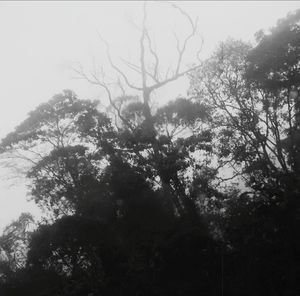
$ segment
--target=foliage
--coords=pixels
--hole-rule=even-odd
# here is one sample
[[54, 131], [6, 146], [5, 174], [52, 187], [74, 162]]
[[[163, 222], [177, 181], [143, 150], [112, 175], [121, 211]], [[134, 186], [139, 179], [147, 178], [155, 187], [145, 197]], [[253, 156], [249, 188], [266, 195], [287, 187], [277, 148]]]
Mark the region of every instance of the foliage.
[[251, 50], [250, 46], [239, 41], [230, 40], [221, 44], [212, 57], [206, 61], [202, 69], [191, 76], [191, 91], [200, 101], [210, 105], [213, 110], [211, 125], [218, 135], [217, 149], [220, 162], [232, 165], [235, 172], [247, 179], [246, 185], [250, 186], [255, 190], [264, 191], [269, 197], [275, 195], [281, 198], [289, 194], [290, 183], [298, 183], [298, 151], [297, 146], [298, 140], [297, 123], [295, 119], [298, 115], [298, 96], [295, 92], [298, 86], [297, 72], [299, 48], [297, 44], [299, 27], [297, 23], [299, 19], [299, 12], [296, 12], [286, 19], [279, 22], [277, 27], [272, 29], [270, 35], [264, 35], [256, 47]]
[[29, 242], [33, 228], [34, 220], [30, 213], [24, 213], [15, 221], [6, 226], [0, 239], [0, 248], [1, 252], [0, 267], [0, 272], [1, 280], [8, 278], [18, 269], [25, 267], [27, 258], [27, 254]]

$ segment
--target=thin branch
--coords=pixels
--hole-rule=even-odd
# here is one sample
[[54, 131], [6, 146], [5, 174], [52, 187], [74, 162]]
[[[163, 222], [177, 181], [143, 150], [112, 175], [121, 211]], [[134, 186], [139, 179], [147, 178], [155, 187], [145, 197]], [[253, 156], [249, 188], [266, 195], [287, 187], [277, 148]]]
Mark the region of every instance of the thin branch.
[[188, 14], [181, 8], [173, 3], [171, 3], [171, 6], [179, 11], [188, 21], [191, 27], [191, 33], [184, 39], [182, 47], [180, 49], [179, 41], [176, 35], [175, 35], [177, 42], [178, 59], [176, 68], [175, 75], [176, 75], [179, 73], [183, 57], [184, 53], [185, 53], [188, 42], [196, 35], [197, 30], [198, 18], [194, 21], [192, 19], [189, 14]]
[[110, 52], [109, 45], [102, 37], [98, 31], [98, 35], [100, 39], [105, 45], [106, 49], [106, 53], [110, 64], [113, 69], [120, 74], [128, 86], [133, 89], [141, 91], [143, 89], [140, 87], [138, 87], [131, 83], [126, 75], [125, 75], [123, 71], [113, 63], [112, 58]]
[[148, 30], [146, 30], [146, 37], [148, 41], [150, 53], [151, 53], [155, 60], [154, 66], [154, 70], [153, 75], [150, 76], [154, 79], [154, 81], [158, 82], [159, 77], [158, 76], [159, 59], [156, 51], [152, 46], [152, 42], [150, 37], [149, 34]]
[[128, 61], [123, 58], [120, 58], [123, 62], [127, 66], [134, 71], [140, 74], [142, 73], [140, 67]]
[[144, 1], [143, 6], [143, 16], [142, 33], [140, 39], [140, 58], [142, 81], [143, 88], [141, 89], [144, 91], [146, 90], [147, 86], [146, 68], [145, 63], [145, 47], [144, 43], [146, 36], [146, 20], [147, 16], [146, 7], [146, 1]]
[[105, 82], [99, 80], [99, 78], [95, 75], [92, 74], [92, 79], [82, 70], [82, 66], [80, 70], [76, 69], [73, 69], [73, 70], [90, 83], [96, 85], [100, 86], [104, 89], [106, 93], [110, 103], [117, 113], [119, 117], [122, 121], [130, 130], [134, 130], [134, 129], [131, 125], [122, 115], [120, 110], [116, 105], [113, 100], [111, 92], [108, 86]]
[[121, 82], [119, 76], [118, 78], [117, 85], [118, 85], [121, 91], [122, 95], [123, 96], [127, 95], [126, 94], [125, 90]]
[[178, 73], [169, 78], [162, 81], [149, 87], [149, 90], [152, 91], [161, 87], [165, 85], [170, 82], [174, 81], [183, 76], [201, 67], [201, 65], [197, 65], [184, 71], [180, 73]]

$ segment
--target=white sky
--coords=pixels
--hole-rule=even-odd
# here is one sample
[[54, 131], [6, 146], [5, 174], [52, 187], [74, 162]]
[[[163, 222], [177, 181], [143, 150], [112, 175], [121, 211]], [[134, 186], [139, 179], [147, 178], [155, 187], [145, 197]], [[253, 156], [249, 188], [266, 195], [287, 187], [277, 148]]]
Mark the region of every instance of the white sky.
[[[15, 2], [0, 2], [0, 139], [26, 118], [27, 113], [41, 103], [46, 101], [63, 89], [72, 89], [82, 98], [101, 98], [102, 92], [84, 81], [74, 79], [74, 75], [69, 68], [72, 63], [80, 62], [89, 70], [94, 58], [99, 65], [105, 62], [103, 47], [97, 35], [97, 29], [110, 44], [115, 57], [120, 56], [134, 60], [138, 47], [138, 31], [134, 24], [140, 25], [142, 3], [138, 1], [106, 2], [77, 2], [67, 1]], [[218, 42], [231, 37], [253, 42], [254, 33], [261, 29], [267, 29], [275, 24], [278, 19], [286, 16], [288, 12], [300, 8], [300, 1], [240, 1], [224, 2], [179, 1], [176, 4], [184, 9], [193, 17], [199, 16], [199, 30], [204, 39], [202, 57], [207, 56]], [[150, 2], [149, 7], [149, 27], [156, 40], [162, 59], [170, 64], [174, 56], [173, 30], [180, 35], [185, 33], [186, 25], [180, 15], [163, 2]], [[38, 210], [32, 202], [26, 201], [26, 189], [23, 182], [7, 181], [8, 171], [0, 170], [0, 215], [0, 228], [14, 219], [23, 211], [30, 211], [37, 214]], [[164, 100], [172, 98], [180, 93], [185, 94], [187, 86], [186, 81], [181, 81], [162, 90], [156, 97]], [[191, 55], [187, 54], [186, 62], [190, 62]]]

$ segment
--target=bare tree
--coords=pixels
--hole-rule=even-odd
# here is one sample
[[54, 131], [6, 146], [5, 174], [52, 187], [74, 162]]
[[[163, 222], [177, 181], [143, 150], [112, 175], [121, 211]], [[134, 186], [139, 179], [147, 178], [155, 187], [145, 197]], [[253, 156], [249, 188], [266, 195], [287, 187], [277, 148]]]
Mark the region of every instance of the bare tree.
[[[140, 75], [142, 83], [139, 85], [129, 79], [129, 75], [122, 70], [120, 66], [116, 64], [112, 57], [108, 42], [104, 40], [99, 33], [99, 37], [105, 46], [108, 61], [112, 69], [116, 72], [119, 77], [115, 83], [119, 85], [123, 95], [125, 92], [123, 83], [131, 89], [142, 93], [142, 95], [144, 106], [144, 115], [147, 119], [151, 118], [151, 109], [149, 104], [151, 95], [154, 91], [174, 81], [192, 71], [200, 67], [199, 54], [200, 50], [195, 53], [195, 60], [198, 64], [183, 70], [183, 59], [189, 45], [190, 41], [198, 35], [198, 18], [194, 19], [180, 7], [172, 3], [167, 3], [170, 5], [176, 10], [178, 10], [183, 17], [188, 23], [191, 31], [185, 36], [183, 40], [179, 40], [178, 36], [174, 33], [176, 40], [177, 59], [174, 63], [173, 72], [169, 69], [164, 76], [160, 71], [160, 67], [161, 61], [157, 51], [153, 44], [154, 43], [150, 35], [147, 25], [148, 14], [147, 13], [147, 0], [143, 4], [143, 12], [141, 32], [139, 43], [140, 44], [139, 53], [139, 64], [132, 63], [122, 58], [122, 60], [127, 67]], [[117, 112], [117, 106], [114, 106], [113, 98], [110, 88], [110, 84], [105, 81], [106, 76], [103, 70], [97, 71], [96, 67], [89, 73], [85, 72], [81, 65], [78, 67], [73, 69], [80, 77], [85, 79], [91, 83], [102, 87], [107, 93], [109, 101]], [[150, 54], [154, 60], [154, 63], [150, 65], [146, 59], [146, 54]], [[125, 125], [129, 125], [123, 120]]]
[[[189, 31], [181, 41], [175, 33], [177, 58], [174, 62], [173, 70], [169, 69], [164, 76], [161, 70], [161, 65], [162, 61], [155, 47], [153, 38], [151, 38], [147, 24], [148, 17], [147, 4], [146, 0], [143, 5], [141, 32], [139, 42], [139, 64], [135, 64], [122, 58], [122, 60], [128, 70], [133, 71], [138, 74], [141, 79], [141, 83], [139, 84], [129, 78], [128, 72], [124, 71], [114, 60], [112, 56], [109, 44], [104, 40], [99, 33], [99, 37], [103, 43], [106, 49], [106, 53], [109, 64], [118, 77], [114, 84], [119, 86], [122, 94], [125, 95], [125, 88], [128, 88], [135, 92], [141, 93], [143, 108], [144, 126], [146, 126], [149, 133], [156, 134], [154, 116], [151, 111], [150, 100], [153, 92], [187, 74], [199, 68], [201, 64], [199, 57], [200, 50], [195, 53], [195, 59], [196, 63], [194, 65], [184, 69], [183, 64], [184, 59], [191, 41], [198, 35], [198, 18], [194, 19], [180, 7], [172, 3], [166, 2], [170, 6], [180, 14], [187, 23], [189, 27]], [[73, 69], [79, 76], [90, 83], [98, 86], [105, 90], [111, 106], [114, 110], [116, 115], [125, 127], [134, 132], [135, 127], [122, 115], [121, 106], [117, 104], [112, 93], [112, 84], [106, 80], [107, 77], [102, 68], [98, 72], [96, 65], [92, 71], [86, 72], [81, 65]], [[161, 180], [161, 187], [168, 193], [172, 195], [172, 199], [178, 212], [182, 212], [179, 199], [182, 199], [183, 207], [187, 209], [188, 199], [185, 193], [182, 184], [177, 180], [177, 188], [181, 187], [179, 197], [174, 192], [170, 185], [163, 181], [162, 176], [158, 173]], [[153, 158], [158, 160], [160, 153], [160, 144], [156, 138], [152, 144]], [[133, 150], [137, 157], [145, 162], [149, 162], [138, 150]], [[154, 63], [148, 63], [147, 57], [151, 57]], [[200, 48], [202, 47], [202, 39], [201, 41]]]

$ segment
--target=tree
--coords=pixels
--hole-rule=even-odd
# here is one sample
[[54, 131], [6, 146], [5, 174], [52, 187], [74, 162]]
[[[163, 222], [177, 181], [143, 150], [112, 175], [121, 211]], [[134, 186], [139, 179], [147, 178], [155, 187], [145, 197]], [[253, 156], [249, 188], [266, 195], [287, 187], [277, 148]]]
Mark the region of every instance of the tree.
[[297, 113], [298, 95], [296, 94], [298, 61], [297, 56], [299, 51], [298, 38], [299, 25], [296, 24], [300, 13], [296, 12], [287, 18], [279, 22], [276, 28], [272, 29], [270, 34], [262, 37], [257, 46], [253, 49], [248, 45], [241, 42], [231, 40], [221, 44], [214, 54], [201, 69], [195, 72], [191, 77], [191, 91], [200, 101], [204, 101], [214, 109], [213, 118], [213, 126], [219, 135], [218, 154], [222, 163], [230, 165], [235, 173], [246, 178], [246, 184], [259, 191], [264, 192], [270, 197], [275, 196], [286, 199], [290, 195], [291, 183], [295, 185], [298, 181], [297, 147], [297, 124], [295, 120]]
[[[299, 135], [297, 131], [299, 127], [298, 116], [299, 118], [299, 99], [297, 90], [299, 87], [299, 64], [298, 60], [300, 47], [299, 38], [300, 29], [299, 25], [300, 11], [298, 10], [286, 18], [278, 21], [277, 26], [271, 30], [271, 34], [267, 35], [261, 34], [258, 46], [252, 50], [248, 57], [248, 65], [246, 75], [246, 79], [257, 88], [262, 90], [269, 100], [272, 100], [276, 108], [282, 108], [283, 112], [281, 115], [283, 120], [282, 127], [286, 129], [284, 133], [280, 133], [287, 135], [287, 139], [282, 139], [276, 138], [278, 145], [282, 147], [288, 155], [288, 165], [294, 173], [298, 175], [299, 167], [299, 153], [297, 146]], [[298, 182], [297, 176], [294, 177]]]
[[[190, 31], [181, 42], [176, 35], [176, 47], [178, 56], [173, 72], [169, 69], [164, 78], [160, 70], [160, 61], [159, 56], [154, 47], [147, 24], [147, 2], [144, 1], [139, 53], [140, 63], [136, 65], [124, 60], [126, 66], [138, 74], [142, 85], [137, 85], [129, 79], [129, 75], [113, 61], [108, 43], [100, 37], [106, 47], [107, 57], [111, 67], [118, 74], [118, 83], [122, 92], [122, 97], [114, 99], [109, 85], [105, 80], [105, 75], [96, 71], [87, 74], [82, 67], [73, 70], [89, 82], [102, 88], [106, 91], [110, 104], [122, 125], [123, 136], [125, 137], [125, 147], [130, 149], [130, 158], [139, 166], [146, 166], [146, 176], [152, 170], [152, 181], [158, 182], [172, 202], [179, 215], [192, 214], [197, 217], [197, 210], [195, 204], [190, 195], [186, 193], [188, 189], [184, 177], [184, 167], [188, 166], [187, 162], [197, 162], [187, 150], [191, 148], [191, 152], [198, 145], [203, 151], [209, 151], [209, 142], [211, 138], [205, 127], [199, 132], [200, 126], [199, 122], [205, 122], [208, 116], [208, 110], [204, 105], [185, 99], [180, 99], [166, 107], [158, 110], [154, 115], [150, 105], [152, 93], [158, 89], [200, 67], [199, 62], [195, 65], [184, 70], [182, 69], [183, 59], [190, 41], [198, 34], [197, 19], [193, 20], [187, 13], [175, 4], [170, 4], [188, 23]], [[141, 94], [141, 99], [126, 95], [126, 88]], [[175, 164], [172, 168], [175, 158], [179, 163], [180, 170]], [[155, 62], [148, 64], [148, 55]], [[169, 120], [174, 115], [173, 123]], [[203, 136], [197, 136], [203, 131]], [[185, 139], [187, 134], [190, 139]], [[200, 139], [201, 144], [197, 144]], [[132, 118], [140, 120], [132, 120]]]
[[[97, 182], [97, 167], [103, 160], [97, 148], [103, 137], [111, 133], [110, 121], [107, 116], [97, 110], [95, 102], [79, 100], [72, 91], [67, 90], [60, 94], [55, 96], [48, 102], [42, 104], [29, 114], [28, 118], [2, 140], [1, 145], [3, 152], [28, 161], [31, 165], [26, 176], [32, 180], [32, 185], [31, 195], [40, 206], [56, 217], [76, 211], [76, 207], [83, 195], [88, 193], [83, 191], [88, 188], [87, 182]], [[86, 135], [87, 131], [98, 140], [94, 144]], [[105, 141], [110, 141], [108, 136]]]

